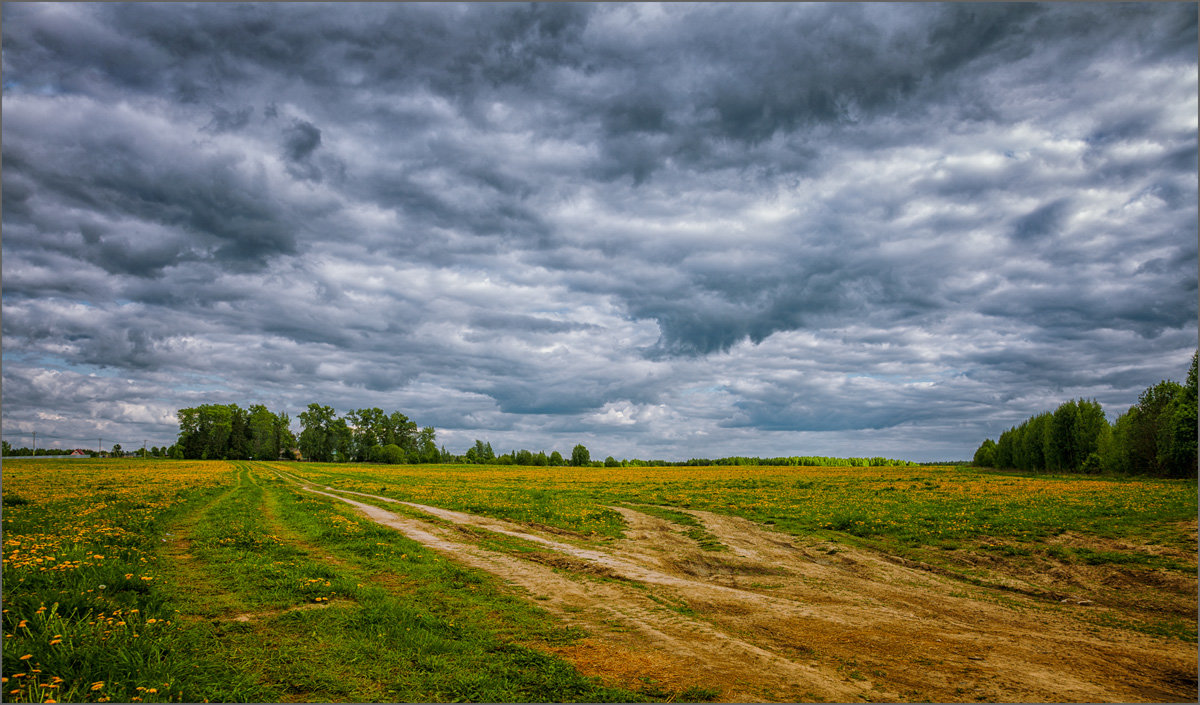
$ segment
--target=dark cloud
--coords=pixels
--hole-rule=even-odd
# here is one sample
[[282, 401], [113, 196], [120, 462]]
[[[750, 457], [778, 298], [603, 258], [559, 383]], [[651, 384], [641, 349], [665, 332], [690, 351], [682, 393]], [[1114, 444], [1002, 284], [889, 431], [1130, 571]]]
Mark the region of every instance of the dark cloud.
[[241, 129], [249, 123], [254, 110], [253, 106], [247, 106], [234, 111], [219, 107], [212, 110], [212, 121], [204, 129], [217, 133], [236, 131]]
[[820, 454], [967, 457], [980, 438], [1070, 396], [1095, 396], [1117, 413], [1149, 382], [1182, 375], [1196, 340], [1196, 11], [1190, 4], [339, 4], [17, 4], [5, 6], [3, 158], [4, 433], [53, 418], [68, 434], [133, 433], [171, 440], [173, 409], [204, 401], [264, 402], [294, 413], [310, 402], [395, 408], [441, 429], [451, 449], [488, 437], [500, 446], [568, 449], [581, 439], [616, 455]]
[[303, 121], [298, 121], [285, 131], [285, 156], [292, 161], [299, 162], [306, 160], [321, 145], [321, 131], [310, 123]]

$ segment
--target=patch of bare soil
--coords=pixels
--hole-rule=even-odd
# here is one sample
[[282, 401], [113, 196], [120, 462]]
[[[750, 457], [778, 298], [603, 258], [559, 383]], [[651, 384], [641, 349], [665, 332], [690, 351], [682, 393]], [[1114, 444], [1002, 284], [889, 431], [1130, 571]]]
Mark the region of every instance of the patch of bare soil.
[[324, 609], [335, 605], [350, 604], [354, 601], [343, 598], [334, 598], [328, 601], [317, 603], [305, 603], [282, 609], [267, 610], [240, 613], [231, 617], [229, 621], [245, 623], [274, 617], [282, 614], [291, 612]]
[[[1197, 609], [1196, 555], [1176, 548], [1149, 543], [1134, 544], [1124, 541], [1084, 535], [1069, 531], [1045, 540], [1044, 546], [1084, 550], [1116, 556], [1114, 560], [1102, 559], [1090, 564], [1079, 559], [1063, 560], [1051, 554], [1009, 555], [993, 550], [959, 550], [942, 552], [941, 558], [985, 577], [986, 581], [1014, 591], [1064, 603], [1101, 606], [1114, 609], [1144, 621], [1168, 617], [1178, 618], [1195, 617]], [[1141, 556], [1172, 561], [1185, 570], [1142, 564]]]
[[588, 640], [555, 650], [586, 673], [634, 687], [650, 678], [670, 689], [715, 688], [726, 701], [890, 700], [981, 701], [1192, 701], [1196, 700], [1196, 645], [1086, 624], [1073, 612], [1087, 608], [976, 587], [918, 566], [901, 565], [887, 556], [830, 542], [798, 540], [743, 519], [690, 510], [730, 551], [704, 552], [677, 525], [627, 508], [613, 507], [629, 522], [625, 538], [598, 549], [568, 543], [527, 526], [411, 503], [403, 503], [437, 517], [538, 543], [546, 549], [527, 559], [478, 547], [446, 526], [403, 516], [325, 490], [305, 489], [345, 501], [374, 519], [467, 565], [491, 572], [528, 591], [541, 605], [590, 633]]

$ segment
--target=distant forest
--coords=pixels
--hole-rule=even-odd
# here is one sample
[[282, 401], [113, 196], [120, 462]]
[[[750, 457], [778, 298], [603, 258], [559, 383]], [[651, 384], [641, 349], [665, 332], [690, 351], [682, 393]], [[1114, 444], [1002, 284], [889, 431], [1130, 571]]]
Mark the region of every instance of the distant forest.
[[1185, 385], [1166, 379], [1144, 390], [1136, 403], [1109, 425], [1099, 402], [1080, 399], [1063, 403], [1054, 411], [1036, 415], [1000, 434], [999, 440], [986, 439], [975, 453], [973, 464], [977, 466], [1053, 472], [1104, 473], [1174, 477], [1197, 477], [1197, 354], [1193, 354]]
[[497, 456], [490, 442], [478, 440], [460, 456], [437, 447], [434, 427], [421, 428], [398, 410], [389, 414], [378, 408], [356, 409], [339, 418], [333, 407], [312, 403], [299, 416], [301, 431], [297, 437], [291, 429], [288, 414], [272, 412], [261, 404], [242, 409], [236, 404], [209, 404], [177, 410], [180, 427], [177, 443], [165, 451], [167, 456], [184, 459], [246, 459], [253, 460], [302, 459], [317, 462], [365, 462], [387, 464], [424, 463], [595, 467], [768, 465], [773, 466], [913, 466], [917, 463], [880, 457], [862, 458], [841, 458], [821, 456], [795, 456], [764, 458], [739, 456], [681, 461], [628, 459], [618, 460], [609, 455], [602, 461], [591, 459], [590, 451], [582, 444], [575, 445], [568, 459], [558, 451], [513, 450]]

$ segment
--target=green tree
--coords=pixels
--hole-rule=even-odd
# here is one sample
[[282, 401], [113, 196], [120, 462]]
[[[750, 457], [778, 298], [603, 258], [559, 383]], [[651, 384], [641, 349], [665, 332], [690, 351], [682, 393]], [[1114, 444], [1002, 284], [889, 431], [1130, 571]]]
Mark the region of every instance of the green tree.
[[468, 449], [466, 453], [466, 459], [468, 463], [484, 464], [493, 462], [496, 458], [492, 447], [489, 442], [485, 443], [483, 440], [476, 439], [473, 447]]
[[278, 448], [281, 455], [285, 454], [289, 458], [293, 457], [292, 451], [297, 445], [297, 440], [291, 428], [290, 419], [285, 412], [276, 413], [275, 430], [276, 439], [275, 444]]
[[333, 453], [333, 460], [337, 462], [349, 462], [355, 459], [353, 452], [353, 434], [344, 418], [334, 418], [330, 425], [330, 434]]
[[552, 467], [561, 467], [566, 464], [563, 457], [559, 451], [555, 450], [551, 454], [548, 461], [548, 465]]
[[419, 452], [422, 442], [421, 435], [416, 424], [405, 415], [397, 411], [389, 415], [385, 442], [393, 443], [405, 449], [409, 456]]
[[605, 457], [604, 464], [605, 467], [620, 467], [621, 463], [614, 458], [612, 455]]
[[[1076, 403], [1077, 413], [1073, 439], [1073, 453], [1075, 460], [1075, 467], [1081, 469], [1093, 455], [1097, 455], [1104, 437], [1112, 432], [1110, 428], [1101, 405], [1098, 401], [1079, 399]], [[1098, 458], [1088, 465], [1087, 471], [1095, 472], [1098, 467]]]
[[433, 426], [428, 426], [423, 428], [418, 432], [416, 441], [417, 451], [417, 461], [423, 463], [434, 463], [439, 462], [441, 458], [436, 441], [436, 432]]
[[1158, 468], [1163, 474], [1173, 477], [1195, 477], [1197, 473], [1197, 353], [1193, 354], [1186, 381], [1165, 407], [1157, 430], [1156, 457]]
[[572, 449], [571, 465], [578, 467], [590, 465], [590, 454], [587, 448], [583, 444], [578, 444]]
[[1045, 456], [1046, 437], [1049, 431], [1052, 415], [1051, 413], [1042, 413], [1030, 419], [1026, 427], [1026, 431], [1022, 439], [1022, 449], [1026, 464], [1024, 469], [1036, 471], [1043, 471], [1047, 468]]
[[389, 443], [385, 445], [372, 447], [371, 452], [370, 462], [390, 464], [400, 464], [408, 462], [408, 457], [404, 450], [398, 445]]
[[978, 467], [995, 467], [995, 463], [996, 443], [990, 439], [986, 439], [977, 450], [974, 455], [973, 464]]
[[995, 458], [996, 468], [1014, 468], [1014, 444], [1015, 428], [1011, 428], [1002, 433], [996, 443]]
[[328, 462], [333, 460], [337, 443], [333, 427], [336, 416], [336, 412], [332, 407], [320, 405], [316, 403], [309, 403], [307, 410], [298, 414], [302, 429], [298, 440], [300, 450], [305, 459], [316, 462]]
[[230, 434], [224, 457], [231, 459], [249, 459], [251, 455], [251, 437], [247, 411], [242, 409], [235, 404], [229, 404], [228, 408], [230, 413]]
[[1119, 416], [1112, 426], [1111, 432], [1106, 439], [1103, 439], [1099, 453], [1101, 466], [1104, 472], [1119, 474], [1130, 474], [1134, 472], [1133, 457], [1131, 450], [1133, 445], [1131, 440], [1136, 423], [1135, 418], [1138, 414], [1137, 407], [1131, 407], [1126, 413]]
[[1046, 449], [1046, 460], [1047, 470], [1054, 472], [1074, 469], [1078, 464], [1074, 454], [1074, 439], [1076, 434], [1075, 430], [1078, 422], [1078, 409], [1074, 401], [1061, 404], [1055, 411], [1051, 420]]
[[1136, 405], [1137, 413], [1132, 415], [1132, 425], [1128, 439], [1133, 472], [1164, 475], [1166, 468], [1160, 465], [1158, 444], [1161, 428], [1170, 425], [1167, 412], [1172, 406], [1172, 402], [1182, 392], [1183, 387], [1176, 382], [1165, 380], [1143, 391]]
[[279, 458], [280, 450], [276, 415], [268, 410], [264, 405], [256, 404], [249, 407], [247, 422], [249, 433], [249, 458], [259, 460], [275, 460]]

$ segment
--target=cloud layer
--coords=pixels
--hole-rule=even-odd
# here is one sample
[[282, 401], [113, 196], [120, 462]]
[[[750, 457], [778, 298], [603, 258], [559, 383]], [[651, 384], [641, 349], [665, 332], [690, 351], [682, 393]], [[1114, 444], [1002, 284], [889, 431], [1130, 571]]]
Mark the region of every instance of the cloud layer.
[[347, 409], [380, 405], [436, 426], [448, 449], [460, 452], [477, 437], [506, 448], [568, 449], [581, 441], [602, 455], [677, 458], [742, 454], [890, 455], [915, 459], [968, 457], [981, 439], [1072, 396], [1096, 397], [1115, 415], [1158, 378], [1181, 378], [1197, 341], [1197, 12], [1192, 4], [800, 4], [132, 5], [35, 3], [6, 6], [3, 33], [3, 417], [5, 440], [23, 446], [32, 430], [74, 446], [93, 438], [174, 440], [174, 409], [202, 402], [262, 403], [295, 414], [311, 400]]

